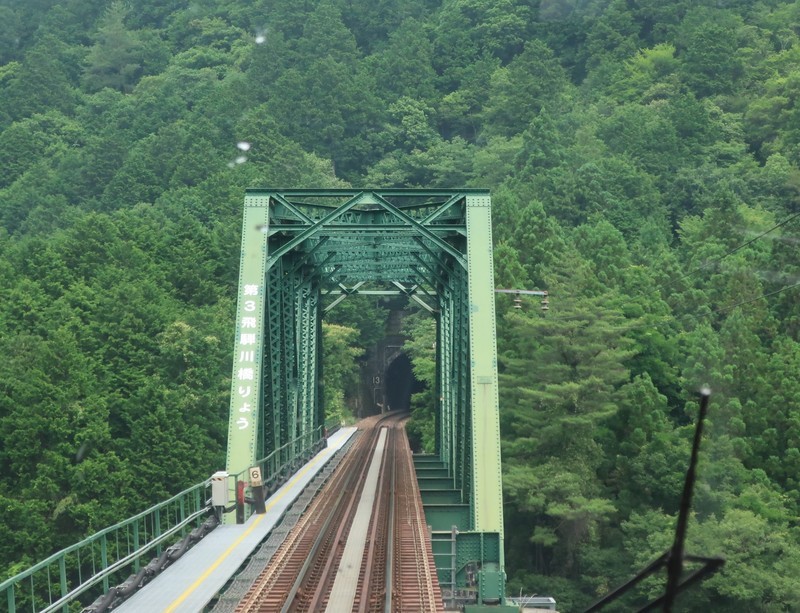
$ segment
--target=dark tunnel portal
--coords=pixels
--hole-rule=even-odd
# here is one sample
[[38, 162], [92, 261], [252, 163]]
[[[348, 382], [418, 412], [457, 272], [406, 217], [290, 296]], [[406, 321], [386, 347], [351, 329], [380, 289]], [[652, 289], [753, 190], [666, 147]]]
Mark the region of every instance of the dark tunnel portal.
[[425, 389], [425, 385], [417, 380], [412, 371], [410, 360], [405, 353], [401, 353], [397, 358], [392, 361], [386, 369], [385, 376], [385, 384], [386, 398], [389, 408], [394, 411], [409, 411], [411, 396]]

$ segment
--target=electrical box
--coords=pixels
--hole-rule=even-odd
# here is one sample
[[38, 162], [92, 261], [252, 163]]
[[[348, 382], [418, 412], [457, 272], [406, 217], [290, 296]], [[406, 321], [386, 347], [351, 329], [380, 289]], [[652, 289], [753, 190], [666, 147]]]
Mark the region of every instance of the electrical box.
[[211, 476], [211, 487], [212, 505], [216, 507], [228, 505], [228, 473], [225, 471], [218, 471]]

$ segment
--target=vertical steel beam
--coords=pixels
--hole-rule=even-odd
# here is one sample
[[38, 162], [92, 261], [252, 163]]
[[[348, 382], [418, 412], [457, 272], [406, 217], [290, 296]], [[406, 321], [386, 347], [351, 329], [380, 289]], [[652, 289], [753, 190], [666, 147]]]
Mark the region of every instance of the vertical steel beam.
[[258, 453], [259, 414], [262, 407], [261, 371], [262, 349], [265, 321], [265, 288], [266, 245], [269, 197], [262, 195], [249, 195], [245, 198], [236, 319], [231, 386], [227, 456], [226, 466], [229, 473], [238, 473], [253, 465]]
[[[280, 261], [267, 271], [266, 280], [266, 333], [264, 338], [263, 377], [264, 388], [262, 414], [265, 426], [263, 432], [262, 446], [258, 454], [262, 457], [281, 447], [281, 433], [285, 419], [281, 410], [284, 405], [281, 368], [282, 321], [280, 317], [282, 294], [282, 265]], [[281, 465], [280, 458], [276, 458], [277, 465]]]
[[[283, 266], [285, 271], [282, 295], [282, 309], [281, 317], [283, 334], [281, 347], [282, 363], [282, 385], [284, 392], [284, 410], [287, 417], [285, 429], [282, 433], [282, 445], [285, 445], [296, 439], [298, 426], [296, 345], [297, 325], [295, 318], [295, 310], [298, 299], [295, 293], [295, 284], [294, 273], [286, 270], [287, 266]], [[295, 455], [296, 449], [294, 444], [287, 448], [286, 460], [288, 460]]]
[[436, 432], [436, 453], [452, 476], [453, 465], [454, 433], [452, 422], [452, 380], [450, 376], [450, 364], [453, 353], [452, 349], [450, 295], [448, 290], [444, 287], [439, 289], [441, 310], [437, 319], [437, 385], [439, 389], [438, 408], [438, 418]]
[[309, 427], [307, 408], [309, 408], [310, 392], [308, 384], [309, 361], [315, 348], [310, 342], [313, 329], [313, 325], [311, 321], [310, 304], [309, 296], [311, 291], [309, 282], [301, 277], [296, 288], [297, 300], [295, 308], [295, 318], [299, 322], [296, 343], [296, 353], [298, 380], [297, 392], [298, 424], [298, 435], [302, 437], [301, 446], [305, 443], [304, 438], [308, 431]]
[[[301, 250], [286, 250], [281, 242], [270, 238], [270, 225], [274, 205], [286, 205], [267, 192], [248, 192], [245, 198], [235, 343], [234, 348], [229, 425], [227, 471], [237, 475], [277, 450], [281, 450], [270, 466], [280, 466], [299, 457], [312, 447], [321, 434], [320, 427], [324, 422], [318, 385], [320, 370], [320, 352], [319, 275], [307, 274], [307, 254]], [[280, 251], [280, 257], [269, 257]]]
[[318, 287], [313, 284], [312, 278], [304, 278], [299, 281], [295, 291], [297, 298], [295, 317], [297, 323], [296, 350], [298, 430], [296, 436], [303, 436], [302, 445], [306, 446], [311, 442], [309, 436], [316, 426], [316, 416], [317, 399], [315, 392], [317, 385], [317, 378], [318, 342], [317, 337], [319, 333], [318, 300]]
[[469, 349], [470, 329], [469, 329], [466, 279], [458, 275], [454, 304], [454, 350], [455, 356], [453, 377], [457, 385], [454, 410], [457, 417], [457, 438], [459, 442], [457, 461], [457, 486], [463, 491], [465, 503], [469, 500], [472, 522], [474, 526], [474, 494], [472, 490], [473, 474], [473, 442], [471, 436], [472, 399], [470, 393], [471, 356]]
[[499, 533], [501, 540], [501, 562], [502, 556], [503, 514], [502, 499], [498, 388], [492, 237], [491, 230], [491, 201], [488, 195], [467, 195], [467, 257], [470, 355], [471, 419], [472, 461], [474, 524], [476, 531]]

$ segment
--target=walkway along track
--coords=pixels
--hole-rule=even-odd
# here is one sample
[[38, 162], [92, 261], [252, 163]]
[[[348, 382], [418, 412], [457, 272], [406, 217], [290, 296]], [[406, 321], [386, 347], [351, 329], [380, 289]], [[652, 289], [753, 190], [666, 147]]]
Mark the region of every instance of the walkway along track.
[[410, 452], [401, 419], [391, 415], [362, 421], [362, 431], [337, 470], [292, 531], [240, 603], [236, 611], [278, 612], [282, 611], [350, 611], [358, 612], [393, 611], [442, 611], [443, 606]]

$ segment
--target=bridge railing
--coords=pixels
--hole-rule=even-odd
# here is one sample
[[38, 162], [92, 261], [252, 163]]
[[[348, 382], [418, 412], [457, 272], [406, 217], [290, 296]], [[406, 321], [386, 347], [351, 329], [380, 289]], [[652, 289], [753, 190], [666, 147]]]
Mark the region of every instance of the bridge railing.
[[[32, 612], [69, 611], [72, 601], [89, 602], [142, 569], [142, 558], [161, 557], [163, 551], [202, 523], [203, 518], [210, 513], [211, 481], [205, 480], [135, 516], [103, 530], [53, 555], [23, 572], [0, 583], [0, 607], [7, 602], [9, 613], [20, 611]], [[273, 494], [298, 469], [325, 445], [325, 432], [334, 424], [326, 424], [294, 439], [257, 462], [260, 468], [267, 495]], [[249, 480], [247, 471], [229, 476], [229, 499], [239, 501]], [[252, 506], [241, 504], [241, 520], [252, 512]]]
[[342, 427], [342, 420], [338, 417], [333, 417], [325, 420], [325, 435], [330, 436]]
[[[264, 488], [264, 493], [267, 497], [271, 495], [326, 444], [325, 431], [325, 426], [320, 426], [308, 432], [295, 438], [256, 462], [256, 466], [260, 467]], [[253, 513], [253, 506], [243, 504], [244, 500], [250, 492], [249, 487], [250, 478], [247, 469], [238, 473], [228, 475], [228, 499], [237, 501], [237, 522], [242, 523]]]
[[143, 557], [161, 556], [163, 550], [202, 522], [203, 517], [209, 513], [210, 481], [204, 481], [141, 513], [115, 525], [100, 531], [78, 543], [58, 552], [27, 570], [0, 583], [0, 605], [7, 603], [9, 613], [20, 611], [45, 612], [61, 610], [65, 612], [70, 610], [69, 603], [79, 600], [87, 603], [107, 591], [130, 574], [139, 572]]

